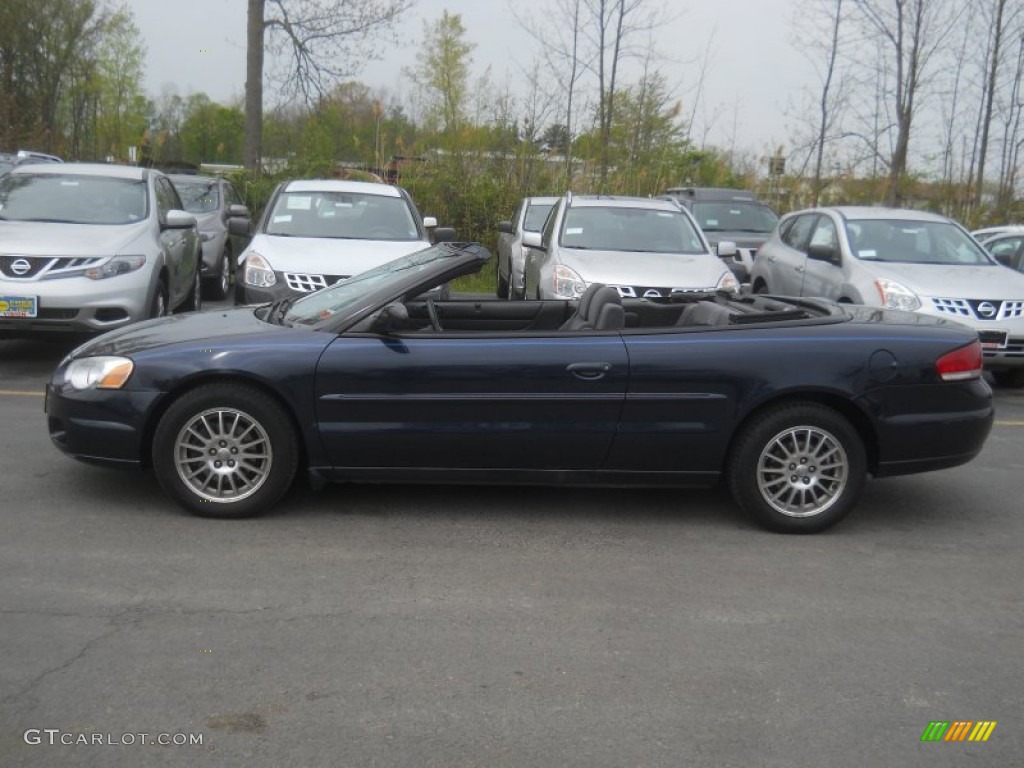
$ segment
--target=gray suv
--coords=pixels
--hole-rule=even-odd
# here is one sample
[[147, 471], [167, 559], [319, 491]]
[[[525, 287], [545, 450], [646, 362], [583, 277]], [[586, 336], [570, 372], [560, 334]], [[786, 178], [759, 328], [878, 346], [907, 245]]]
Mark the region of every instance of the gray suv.
[[22, 165], [0, 178], [0, 338], [58, 332], [101, 332], [167, 313], [172, 309], [198, 310], [200, 306], [200, 244], [195, 217], [184, 211], [175, 188], [164, 174], [151, 170], [123, 165], [73, 164]]
[[[712, 246], [726, 262], [741, 282], [748, 282], [756, 251], [768, 238], [777, 226], [779, 218], [773, 209], [766, 204], [757, 200], [752, 192], [739, 189], [704, 187], [675, 187], [668, 189], [663, 197], [674, 200], [689, 210], [694, 217]], [[722, 242], [735, 243], [735, 250], [727, 251], [719, 247]]]
[[501, 298], [516, 299], [523, 298], [524, 292], [523, 282], [525, 261], [528, 251], [522, 240], [524, 232], [540, 232], [550, 211], [558, 200], [558, 197], [528, 197], [523, 199], [517, 208], [511, 220], [498, 223], [497, 253], [498, 257], [496, 295]]
[[662, 297], [689, 292], [738, 291], [739, 283], [731, 272], [713, 252], [690, 214], [671, 201], [633, 197], [578, 195], [568, 194], [559, 201], [547, 219], [542, 232], [523, 232], [523, 243], [530, 248], [525, 269], [524, 289], [526, 297], [541, 299], [578, 299], [592, 282], [614, 286], [623, 297]]
[[833, 207], [798, 211], [783, 217], [775, 234], [759, 249], [752, 273], [752, 287], [755, 293], [829, 298], [835, 301], [919, 312], [966, 324], [978, 331], [984, 350], [985, 366], [1001, 385], [1024, 387], [1024, 275], [1002, 266], [957, 223], [939, 215], [909, 210], [862, 207]]

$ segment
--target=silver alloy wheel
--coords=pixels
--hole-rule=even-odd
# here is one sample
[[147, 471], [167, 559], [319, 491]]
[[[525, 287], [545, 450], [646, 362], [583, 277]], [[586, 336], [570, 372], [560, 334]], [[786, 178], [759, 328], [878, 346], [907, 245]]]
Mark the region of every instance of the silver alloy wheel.
[[237, 502], [250, 496], [262, 486], [269, 476], [273, 462], [273, 453], [269, 436], [261, 424], [244, 411], [232, 408], [216, 408], [203, 411], [187, 422], [178, 433], [175, 443], [175, 464], [180, 479], [193, 493], [210, 502]]
[[756, 471], [758, 489], [766, 502], [777, 511], [789, 517], [810, 517], [824, 512], [840, 499], [848, 481], [849, 461], [845, 450], [835, 436], [820, 427], [800, 426], [786, 429], [774, 436], [760, 453]]

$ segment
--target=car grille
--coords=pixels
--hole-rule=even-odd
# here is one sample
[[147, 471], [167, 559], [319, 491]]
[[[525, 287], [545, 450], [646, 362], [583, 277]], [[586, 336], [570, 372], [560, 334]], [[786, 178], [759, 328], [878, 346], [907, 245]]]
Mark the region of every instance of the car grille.
[[661, 287], [627, 286], [615, 285], [617, 286], [610, 286], [615, 288], [623, 298], [664, 298], [673, 295], [692, 293], [705, 293], [714, 292], [716, 289], [712, 287], [706, 288], [671, 288]]
[[308, 293], [313, 292], [334, 284], [349, 277], [349, 275], [329, 275], [294, 273], [286, 273], [284, 275], [287, 286], [294, 291], [304, 293]]
[[932, 298], [932, 303], [937, 312], [955, 316], [985, 321], [998, 321], [1016, 319], [1024, 316], [1024, 300], [987, 300], [944, 298]]
[[103, 262], [108, 257], [62, 257], [2, 255], [0, 259], [0, 273], [4, 278], [16, 280], [34, 280], [64, 276], [70, 273], [75, 273]]
[[1008, 358], [1006, 357], [1019, 358], [1024, 358], [1024, 338], [1009, 338], [1005, 348], [997, 350], [989, 350], [987, 349], [983, 351], [983, 356], [987, 358], [991, 357]]

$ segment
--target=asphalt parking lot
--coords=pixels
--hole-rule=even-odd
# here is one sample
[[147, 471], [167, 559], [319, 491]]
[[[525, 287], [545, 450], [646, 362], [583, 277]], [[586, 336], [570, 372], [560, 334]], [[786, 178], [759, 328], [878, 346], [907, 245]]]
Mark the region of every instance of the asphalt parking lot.
[[[997, 423], [983, 454], [971, 464], [944, 472], [869, 482], [860, 507], [826, 534], [797, 538], [765, 533], [744, 519], [723, 489], [703, 492], [510, 488], [336, 486], [317, 493], [298, 486], [275, 514], [256, 520], [212, 521], [189, 517], [161, 494], [152, 475], [91, 468], [62, 456], [49, 442], [42, 411], [42, 386], [69, 344], [0, 341], [0, 735], [0, 766], [744, 766], [1008, 766], [1021, 764], [1024, 703], [1022, 639], [1024, 392], [997, 390]], [[921, 742], [932, 721], [996, 721], [987, 742]]]

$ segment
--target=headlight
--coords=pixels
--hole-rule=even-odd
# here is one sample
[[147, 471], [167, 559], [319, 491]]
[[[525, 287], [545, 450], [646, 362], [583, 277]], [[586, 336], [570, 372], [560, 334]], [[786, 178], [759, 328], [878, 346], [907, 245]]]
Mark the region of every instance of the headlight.
[[739, 291], [740, 285], [734, 274], [730, 270], [721, 277], [716, 286], [716, 290], [735, 293]]
[[874, 282], [880, 295], [882, 306], [886, 308], [908, 311], [914, 311], [923, 306], [916, 294], [898, 282], [880, 278]]
[[267, 260], [257, 253], [251, 251], [246, 257], [244, 262], [243, 283], [256, 287], [270, 287], [276, 284], [276, 277], [272, 268]]
[[113, 257], [99, 266], [86, 269], [83, 274], [88, 278], [95, 280], [104, 279], [138, 270], [146, 263], [146, 257], [142, 255], [132, 255], [130, 256], [117, 256]]
[[583, 294], [586, 288], [586, 284], [574, 270], [562, 265], [555, 265], [553, 273], [553, 281], [554, 293], [558, 296], [571, 299], [577, 298]]
[[120, 389], [127, 381], [133, 370], [134, 364], [130, 359], [122, 357], [108, 356], [78, 358], [69, 364], [64, 375], [65, 381], [75, 390], [99, 389]]

